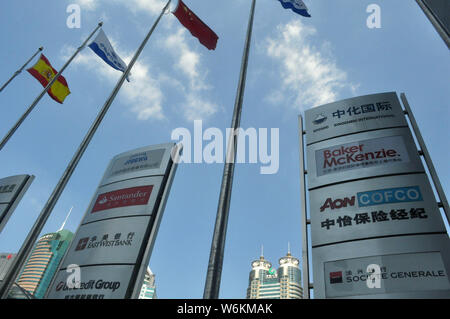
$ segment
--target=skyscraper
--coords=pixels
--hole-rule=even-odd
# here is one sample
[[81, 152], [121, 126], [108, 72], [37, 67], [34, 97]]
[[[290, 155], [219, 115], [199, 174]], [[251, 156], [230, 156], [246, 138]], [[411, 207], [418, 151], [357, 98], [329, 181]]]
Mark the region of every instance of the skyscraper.
[[155, 275], [154, 275], [149, 267], [147, 267], [147, 270], [144, 279], [144, 283], [143, 283], [139, 297], [139, 299], [155, 299], [157, 298], [156, 294], [155, 279]]
[[299, 265], [299, 260], [291, 255], [289, 249], [287, 255], [279, 259], [280, 266], [277, 271], [271, 268], [273, 266], [269, 261], [265, 260], [263, 254], [261, 255], [260, 259], [252, 262], [252, 269], [249, 278], [249, 286], [247, 290], [247, 299], [300, 299], [303, 297], [303, 293], [301, 285], [301, 275]]
[[73, 237], [73, 233], [67, 230], [60, 229], [56, 232], [43, 235], [37, 242], [24, 266], [24, 267], [17, 281], [19, 285], [37, 298], [42, 298], [44, 295], [57, 269], [62, 257], [63, 257]]
[[291, 255], [290, 251], [288, 251], [287, 255], [279, 259], [280, 266], [277, 272], [280, 285], [280, 299], [303, 299], [303, 291], [301, 285], [301, 274], [299, 266], [299, 260]]
[[[7, 272], [10, 268], [14, 259], [16, 256], [16, 254], [8, 253], [0, 253], [0, 282], [2, 282]], [[18, 286], [16, 282], [11, 288], [9, 292], [8, 299], [32, 299], [33, 297], [25, 290], [19, 286]]]
[[36, 298], [43, 298], [51, 282], [53, 277], [58, 269], [59, 264], [70, 244], [74, 235], [72, 232], [63, 229], [69, 217], [73, 207], [72, 207], [69, 212], [60, 228], [57, 232], [46, 234], [39, 239], [28, 258], [17, 280], [17, 284]]

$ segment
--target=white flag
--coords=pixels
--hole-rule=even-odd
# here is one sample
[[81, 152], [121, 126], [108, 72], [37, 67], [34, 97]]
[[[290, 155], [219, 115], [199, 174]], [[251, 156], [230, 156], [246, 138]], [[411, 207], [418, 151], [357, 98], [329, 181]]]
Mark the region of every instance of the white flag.
[[[101, 28], [95, 39], [89, 46], [92, 50], [108, 64], [115, 69], [120, 71], [125, 72], [127, 66], [125, 62], [116, 54], [111, 44], [106, 35]], [[129, 83], [129, 79], [127, 76], [127, 80]]]

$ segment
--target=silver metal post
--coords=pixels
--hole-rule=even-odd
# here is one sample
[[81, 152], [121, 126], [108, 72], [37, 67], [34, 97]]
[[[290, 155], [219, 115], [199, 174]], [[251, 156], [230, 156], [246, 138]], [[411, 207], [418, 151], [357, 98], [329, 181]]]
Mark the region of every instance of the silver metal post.
[[43, 47], [40, 47], [32, 56], [32, 57], [28, 59], [24, 65], [12, 75], [12, 77], [8, 80], [6, 82], [0, 89], [0, 93], [17, 75], [19, 75], [28, 64], [37, 54], [43, 50]]
[[299, 159], [300, 173], [300, 190], [301, 212], [301, 219], [302, 241], [302, 273], [303, 295], [303, 299], [310, 299], [309, 289], [310, 285], [309, 280], [309, 267], [308, 244], [308, 229], [307, 214], [306, 191], [305, 173], [304, 154], [303, 127], [302, 118], [301, 114], [298, 116], [299, 136], [299, 149], [300, 155]]
[[18, 128], [31, 112], [40, 100], [51, 87], [58, 78], [80, 51], [84, 48], [86, 44], [95, 33], [102, 25], [104, 23], [100, 22], [94, 30], [89, 36], [64, 65], [60, 70], [51, 80], [43, 90], [36, 98], [33, 102], [19, 119], [16, 123], [8, 132], [5, 136], [0, 143], [0, 150], [2, 150], [5, 145]]
[[154, 221], [144, 254], [139, 266], [137, 275], [134, 282], [132, 293], [130, 297], [132, 299], [138, 299], [142, 288], [142, 284], [144, 280], [147, 267], [148, 267], [150, 257], [152, 253], [158, 230], [161, 222], [173, 180], [175, 175], [183, 145], [181, 143], [173, 146], [172, 151], [172, 158], [171, 156], [172, 165], [168, 174], [166, 185], [164, 185], [164, 192], [163, 192], [160, 204], [156, 213], [155, 221]]
[[449, 49], [450, 49], [450, 36], [443, 25], [441, 21], [435, 15], [425, 2], [422, 0], [416, 0], [416, 1], [430, 21], [431, 23], [435, 28], [438, 33], [444, 41]]
[[234, 171], [234, 164], [236, 157], [237, 141], [238, 137], [237, 133], [240, 123], [247, 70], [248, 61], [255, 7], [255, 0], [252, 3], [243, 55], [238, 86], [237, 90], [231, 127], [232, 129], [229, 140], [226, 159], [224, 166], [215, 226], [211, 247], [209, 262], [203, 298], [206, 299], [218, 299], [219, 295], [225, 243], [232, 187]]
[[406, 97], [405, 93], [401, 93], [400, 95], [407, 114], [410, 120], [413, 130], [415, 134], [420, 147], [423, 153], [423, 156], [430, 173], [432, 179], [446, 215], [447, 222], [450, 222], [450, 214], [449, 205], [444, 191], [441, 184], [430, 156], [414, 116]]
[[65, 187], [84, 153], [92, 138], [100, 124], [129, 73], [142, 51], [161, 18], [164, 12], [172, 0], [169, 0], [157, 20], [152, 27], [132, 59], [127, 68], [117, 83], [115, 87], [103, 106], [77, 150], [52, 193], [40, 214], [37, 220], [11, 266], [4, 279], [3, 284], [0, 288], [0, 296], [2, 299], [6, 298], [10, 288], [24, 263], [39, 235]]

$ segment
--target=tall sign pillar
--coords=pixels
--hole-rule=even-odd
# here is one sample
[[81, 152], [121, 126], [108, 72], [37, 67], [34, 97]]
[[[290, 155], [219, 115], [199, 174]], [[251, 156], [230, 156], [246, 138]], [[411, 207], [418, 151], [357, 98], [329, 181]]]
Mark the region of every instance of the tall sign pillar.
[[[120, 154], [112, 159], [93, 198], [53, 281], [47, 293], [47, 298], [62, 299], [111, 299], [138, 298], [151, 253], [174, 175], [181, 146], [170, 143], [141, 148]], [[80, 281], [77, 286], [70, 280], [74, 265], [80, 267]]]
[[347, 99], [313, 108], [305, 112], [307, 163], [307, 186], [309, 193], [314, 298], [450, 298], [450, 243], [439, 208], [400, 103], [395, 92], [389, 92]]
[[22, 198], [25, 193], [28, 189], [35, 177], [31, 175], [16, 175], [0, 179], [0, 233], [1, 233], [13, 212]]

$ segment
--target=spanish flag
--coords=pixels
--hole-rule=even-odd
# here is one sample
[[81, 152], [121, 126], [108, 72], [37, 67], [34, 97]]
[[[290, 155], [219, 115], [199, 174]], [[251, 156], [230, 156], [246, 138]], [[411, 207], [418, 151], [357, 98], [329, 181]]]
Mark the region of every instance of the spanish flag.
[[[27, 71], [41, 83], [44, 89], [52, 79], [58, 72], [53, 68], [47, 58], [42, 54], [37, 63], [31, 68], [30, 67]], [[70, 93], [66, 80], [61, 74], [53, 84], [48, 91], [48, 94], [57, 102], [62, 104], [64, 100]]]

